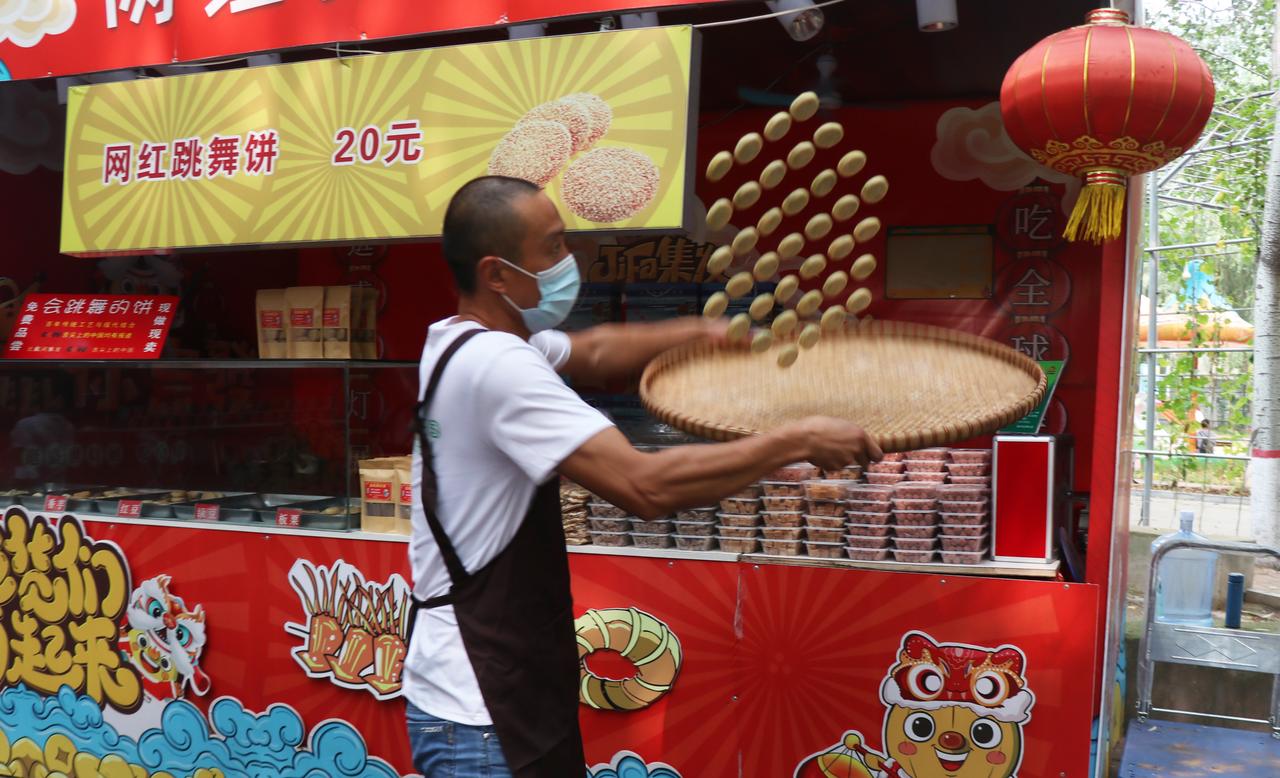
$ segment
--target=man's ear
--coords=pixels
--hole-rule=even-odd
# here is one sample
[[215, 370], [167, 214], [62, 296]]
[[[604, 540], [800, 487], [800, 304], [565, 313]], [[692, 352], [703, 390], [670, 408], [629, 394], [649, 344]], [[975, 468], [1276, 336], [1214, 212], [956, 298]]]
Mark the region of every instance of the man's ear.
[[498, 294], [506, 294], [507, 292], [504, 272], [505, 264], [498, 257], [488, 256], [481, 258], [477, 265], [476, 273], [477, 287], [484, 287]]

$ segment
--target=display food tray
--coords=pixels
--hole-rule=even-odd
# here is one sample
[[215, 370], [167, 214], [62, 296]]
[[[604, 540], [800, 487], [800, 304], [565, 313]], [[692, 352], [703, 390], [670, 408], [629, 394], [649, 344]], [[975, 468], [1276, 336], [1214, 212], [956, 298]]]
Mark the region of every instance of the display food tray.
[[287, 507], [306, 509], [314, 509], [317, 504], [333, 499], [314, 495], [265, 494], [246, 494], [213, 499], [180, 503], [173, 506], [174, 514], [177, 519], [195, 520], [195, 516], [197, 505], [219, 505], [219, 520], [237, 522], [274, 522], [276, 509]]

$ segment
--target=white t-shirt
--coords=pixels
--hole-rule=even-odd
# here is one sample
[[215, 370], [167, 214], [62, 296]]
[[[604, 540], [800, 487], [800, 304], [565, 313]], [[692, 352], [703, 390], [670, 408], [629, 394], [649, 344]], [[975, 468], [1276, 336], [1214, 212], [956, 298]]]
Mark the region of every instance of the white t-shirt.
[[[490, 562], [511, 542], [526, 514], [535, 491], [569, 455], [612, 423], [565, 385], [556, 372], [569, 358], [570, 340], [563, 332], [550, 331], [534, 335], [528, 343], [508, 333], [486, 332], [474, 337], [457, 352], [445, 369], [428, 413], [438, 491], [437, 514], [464, 567], [472, 573]], [[419, 709], [440, 719], [478, 727], [492, 723], [462, 641], [452, 605], [420, 610], [403, 672], [405, 697]], [[446, 593], [452, 584], [417, 498], [412, 511], [413, 531], [410, 550], [415, 596], [424, 600]], [[420, 400], [440, 353], [459, 335], [481, 325], [454, 317], [430, 326], [420, 366]], [[416, 442], [413, 466], [414, 496], [421, 494], [421, 459]]]

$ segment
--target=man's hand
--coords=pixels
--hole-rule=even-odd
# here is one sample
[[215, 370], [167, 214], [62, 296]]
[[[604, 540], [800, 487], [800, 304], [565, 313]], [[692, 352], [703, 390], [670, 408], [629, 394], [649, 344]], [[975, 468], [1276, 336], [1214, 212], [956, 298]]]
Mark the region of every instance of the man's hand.
[[883, 458], [883, 453], [875, 440], [860, 427], [848, 421], [829, 417], [813, 416], [801, 420], [783, 430], [799, 435], [807, 447], [806, 459], [816, 466], [828, 470], [835, 470], [856, 463], [864, 467], [870, 462], [878, 461]]

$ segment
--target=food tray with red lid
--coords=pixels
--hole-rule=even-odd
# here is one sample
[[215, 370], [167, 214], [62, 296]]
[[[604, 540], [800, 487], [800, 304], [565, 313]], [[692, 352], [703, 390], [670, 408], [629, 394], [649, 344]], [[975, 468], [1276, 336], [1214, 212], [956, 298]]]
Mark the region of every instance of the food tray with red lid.
[[894, 547], [900, 549], [918, 551], [932, 550], [937, 548], [938, 542], [937, 538], [928, 538], [924, 539], [916, 538], [899, 538], [895, 537], [893, 540]]
[[847, 480], [811, 480], [804, 482], [805, 496], [811, 500], [817, 500], [840, 501], [848, 498], [850, 488], [859, 485], [857, 481]]
[[759, 549], [759, 540], [754, 538], [749, 539], [724, 537], [722, 536], [717, 538], [720, 549], [729, 553], [746, 554], [757, 553]]
[[899, 474], [904, 472], [905, 466], [904, 462], [900, 460], [896, 461], [890, 461], [886, 460], [878, 463], [870, 463], [867, 468], [867, 473], [888, 474]]
[[894, 528], [892, 524], [887, 523], [875, 524], [863, 524], [850, 521], [846, 526], [851, 534], [870, 536], [880, 536], [887, 537], [891, 535]]
[[892, 501], [887, 499], [885, 500], [866, 501], [860, 500], [850, 500], [845, 503], [847, 510], [862, 513], [878, 513], [887, 512], [892, 509]]
[[845, 515], [833, 516], [807, 514], [804, 516], [805, 522], [805, 526], [824, 528], [843, 528], [847, 523], [847, 519]]
[[589, 531], [593, 544], [597, 545], [613, 547], [628, 546], [632, 544], [631, 536], [629, 532], [609, 532]]
[[971, 537], [984, 535], [988, 531], [989, 527], [986, 521], [972, 525], [952, 524], [939, 524], [938, 527], [942, 535]]
[[989, 500], [984, 499], [972, 501], [950, 500], [940, 500], [938, 506], [940, 511], [956, 513], [978, 513], [987, 512], [989, 505]]
[[588, 523], [591, 530], [599, 532], [627, 532], [631, 530], [631, 522], [629, 518], [612, 518], [588, 517]]
[[758, 514], [746, 514], [718, 513], [719, 524], [724, 526], [741, 527], [754, 527], [759, 525], [762, 517]]
[[630, 518], [630, 514], [625, 510], [609, 503], [593, 502], [588, 504], [589, 515], [600, 518]]
[[938, 514], [938, 522], [942, 524], [965, 525], [969, 526], [980, 525], [986, 525], [989, 519], [989, 515], [985, 513], [978, 513], [974, 514], [942, 512]]
[[869, 472], [866, 476], [868, 483], [878, 485], [891, 485], [904, 481], [907, 475], [899, 473], [883, 473]]
[[805, 524], [804, 517], [804, 513], [797, 511], [789, 511], [785, 512], [764, 512], [759, 515], [767, 527], [801, 527]]
[[782, 481], [798, 482], [818, 478], [821, 472], [818, 467], [803, 463], [796, 463], [779, 469], [770, 474], [768, 478], [762, 480], [775, 482]]
[[977, 552], [986, 548], [988, 538], [986, 534], [975, 536], [965, 536], [943, 535], [938, 536], [943, 551], [972, 552]]
[[714, 535], [716, 531], [716, 525], [714, 521], [710, 522], [684, 522], [676, 521], [674, 524], [674, 530], [675, 534], [690, 536], [708, 537]]
[[846, 547], [845, 551], [850, 560], [857, 561], [887, 561], [891, 550], [886, 548], [880, 549], [871, 549], [851, 547]]
[[891, 542], [891, 538], [884, 536], [873, 536], [850, 534], [845, 536], [845, 540], [848, 546], [858, 548], [888, 548]]
[[847, 509], [843, 500], [819, 500], [811, 499], [807, 501], [807, 512], [811, 515], [834, 516], [843, 516]]
[[947, 564], [967, 565], [979, 564], [987, 559], [987, 549], [984, 548], [976, 552], [943, 551], [941, 554], [942, 561]]
[[904, 461], [906, 473], [944, 473], [946, 464], [943, 460], [918, 460], [908, 459]]
[[796, 481], [764, 481], [760, 483], [764, 495], [770, 497], [804, 497], [804, 492], [803, 483]]
[[989, 476], [965, 476], [955, 475], [950, 477], [951, 483], [961, 485], [974, 485], [990, 487], [991, 480]]
[[963, 485], [954, 483], [941, 486], [936, 490], [939, 499], [949, 501], [986, 501], [991, 489], [985, 484], [977, 484]]
[[852, 501], [863, 501], [886, 502], [894, 496], [894, 485], [856, 484], [848, 489], [848, 499]]
[[762, 498], [763, 511], [803, 511], [805, 508], [806, 500], [802, 497], [773, 497], [767, 496]]
[[631, 523], [630, 530], [635, 533], [650, 534], [670, 534], [673, 529], [673, 521], [669, 519], [645, 520], [637, 518], [632, 518]]
[[937, 485], [928, 483], [912, 482], [905, 482], [899, 484], [894, 487], [893, 494], [893, 499], [936, 499], [939, 489]]
[[674, 542], [677, 549], [683, 551], [710, 551], [717, 549], [717, 542], [715, 537], [711, 535], [702, 536], [686, 535], [677, 534], [672, 536]]
[[821, 558], [840, 558], [844, 556], [846, 545], [841, 542], [832, 543], [805, 541], [806, 552], [810, 557]]
[[761, 500], [757, 498], [746, 499], [740, 498], [727, 498], [720, 501], [721, 508], [724, 513], [744, 515], [758, 513], [761, 506]]
[[759, 537], [759, 527], [743, 527], [719, 525], [716, 530], [721, 537], [742, 538], [752, 538]]
[[937, 501], [931, 498], [929, 499], [892, 499], [892, 509], [902, 511], [932, 511], [937, 509]]
[[916, 551], [896, 548], [891, 550], [895, 561], [901, 563], [916, 563], [918, 564], [931, 563], [935, 560], [935, 552], [931, 550], [925, 551]]
[[838, 543], [843, 541], [847, 528], [843, 523], [837, 527], [823, 527], [807, 526], [805, 529], [805, 535], [807, 540], [818, 542], [829, 542]]
[[901, 452], [893, 452], [884, 454], [881, 462], [902, 462], [907, 456]]
[[991, 467], [989, 463], [947, 463], [947, 469], [951, 476], [989, 476], [991, 471]]
[[952, 462], [959, 463], [990, 463], [992, 460], [992, 449], [952, 449], [950, 452], [950, 458]]
[[823, 470], [823, 477], [829, 480], [850, 480], [857, 481], [862, 477], [863, 470], [860, 466], [854, 465], [850, 465], [844, 468], [832, 470]]
[[938, 531], [937, 525], [897, 525], [894, 531], [895, 536], [901, 538], [926, 539], [935, 537]]
[[633, 543], [636, 547], [645, 548], [670, 548], [673, 544], [672, 535], [668, 534], [657, 534], [633, 532], [631, 534]]
[[933, 525], [939, 523], [939, 515], [935, 512], [904, 512], [894, 511], [894, 524], [901, 526], [914, 526]]
[[804, 533], [804, 528], [800, 527], [765, 527], [760, 530], [765, 540], [785, 540], [798, 541], [803, 539]]
[[848, 522], [852, 523], [872, 525], [882, 525], [891, 523], [892, 519], [892, 514], [891, 510], [884, 510], [882, 511], [846, 511], [846, 517]]
[[761, 542], [763, 554], [785, 556], [800, 556], [802, 549], [802, 541], [796, 540], [764, 540]]
[[717, 513], [720, 509], [717, 507], [704, 507], [681, 510], [676, 513], [676, 521], [683, 522], [714, 522]]
[[939, 484], [945, 483], [948, 476], [944, 473], [920, 472], [909, 472], [906, 473], [906, 480], [910, 482], [923, 482]]
[[903, 457], [907, 460], [923, 460], [946, 461], [949, 455], [950, 449], [945, 447], [935, 447], [906, 452]]

